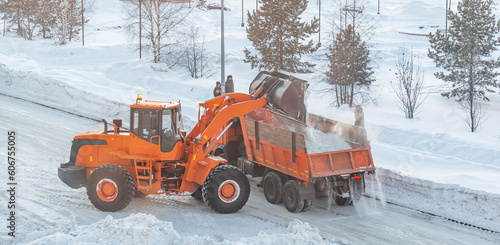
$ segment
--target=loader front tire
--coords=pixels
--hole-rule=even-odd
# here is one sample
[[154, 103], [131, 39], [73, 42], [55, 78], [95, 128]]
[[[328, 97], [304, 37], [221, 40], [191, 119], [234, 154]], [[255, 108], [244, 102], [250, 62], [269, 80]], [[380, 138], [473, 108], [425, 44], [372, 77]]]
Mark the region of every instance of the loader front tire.
[[295, 213], [300, 212], [303, 210], [304, 206], [304, 200], [301, 198], [297, 181], [293, 180], [288, 180], [285, 184], [283, 188], [283, 201], [286, 208], [289, 212]]
[[269, 172], [264, 176], [263, 181], [263, 185], [264, 193], [266, 200], [270, 203], [274, 204], [278, 204], [282, 202], [283, 200], [283, 186], [281, 178], [278, 173], [274, 172]]
[[88, 180], [87, 189], [87, 194], [92, 204], [98, 209], [102, 211], [113, 212], [119, 211], [125, 208], [131, 201], [135, 194], [134, 180], [128, 171], [124, 168], [118, 165], [108, 164], [99, 167], [93, 171]]
[[245, 174], [237, 167], [230, 165], [219, 165], [212, 170], [203, 185], [202, 194], [204, 202], [213, 210], [218, 213], [233, 213], [238, 211], [245, 205], [248, 200], [250, 192], [250, 184]]

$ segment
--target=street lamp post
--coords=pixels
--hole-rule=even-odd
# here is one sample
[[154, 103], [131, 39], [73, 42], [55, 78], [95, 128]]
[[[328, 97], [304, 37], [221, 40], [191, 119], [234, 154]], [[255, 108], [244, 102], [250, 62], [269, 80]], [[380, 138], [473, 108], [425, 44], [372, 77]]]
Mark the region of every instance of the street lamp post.
[[446, 0], [445, 15], [445, 38], [447, 38], [447, 34], [448, 18], [447, 13], [448, 15], [448, 0]]
[[142, 0], [139, 0], [139, 35], [140, 51], [140, 57], [138, 58], [142, 59]]
[[84, 9], [83, 0], [81, 0], [81, 11], [82, 27], [82, 46], [84, 46]]
[[224, 0], [221, 0], [221, 81], [222, 89], [224, 92], [225, 93], [225, 55], [224, 48], [225, 50], [224, 41]]
[[319, 35], [318, 40], [319, 38], [318, 47], [321, 47], [321, 0], [319, 0]]

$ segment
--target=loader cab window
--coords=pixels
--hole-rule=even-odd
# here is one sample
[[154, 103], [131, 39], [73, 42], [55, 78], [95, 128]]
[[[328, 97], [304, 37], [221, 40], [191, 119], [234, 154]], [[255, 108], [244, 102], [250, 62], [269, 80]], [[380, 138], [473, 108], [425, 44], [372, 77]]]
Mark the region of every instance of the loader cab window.
[[152, 136], [159, 135], [159, 110], [151, 109], [131, 109], [131, 125], [132, 133], [145, 141], [155, 143], [153, 144], [158, 144], [158, 137], [151, 139]]
[[181, 140], [177, 133], [177, 122], [176, 118], [177, 114], [177, 108], [173, 108], [171, 109], [164, 109], [162, 113], [161, 137], [161, 148], [162, 152], [171, 152], [177, 142]]

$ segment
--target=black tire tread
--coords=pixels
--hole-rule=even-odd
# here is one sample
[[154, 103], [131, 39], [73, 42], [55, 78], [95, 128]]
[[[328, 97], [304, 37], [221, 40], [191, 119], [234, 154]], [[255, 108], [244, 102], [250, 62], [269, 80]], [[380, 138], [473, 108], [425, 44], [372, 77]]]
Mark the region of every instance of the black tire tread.
[[[302, 211], [304, 207], [304, 201], [300, 196], [300, 194], [297, 181], [293, 180], [290, 180], [285, 183], [283, 190], [283, 197], [284, 201], [283, 201], [287, 210], [292, 213], [297, 213]], [[297, 198], [296, 203], [291, 205], [287, 202], [286, 197], [287, 189], [290, 188], [295, 192]]]
[[[102, 211], [113, 212], [119, 211], [127, 207], [134, 197], [136, 188], [134, 182], [133, 178], [127, 170], [121, 166], [113, 164], [107, 164], [99, 167], [93, 171], [88, 180], [87, 189], [87, 194], [92, 204], [97, 208]], [[100, 200], [100, 199], [95, 192], [93, 187], [93, 183], [100, 180], [99, 175], [106, 173], [113, 175], [114, 173], [119, 179], [115, 182], [123, 181], [126, 189], [126, 195], [121, 197], [117, 197], [116, 202], [115, 201], [107, 203]], [[117, 185], [121, 185], [118, 182]]]
[[[212, 170], [202, 186], [202, 194], [204, 202], [213, 210], [218, 213], [224, 214], [237, 212], [245, 205], [248, 200], [250, 193], [250, 185], [248, 179], [244, 173], [238, 168], [236, 166], [223, 164], [216, 167]], [[239, 183], [240, 187], [240, 197], [234, 202], [230, 204], [222, 203], [219, 198], [217, 191], [213, 192], [213, 188], [217, 187], [217, 190], [219, 184], [216, 182], [221, 182], [232, 177], [233, 176], [238, 176], [238, 177], [242, 183]], [[222, 181], [220, 178], [224, 178]]]
[[[270, 171], [264, 176], [262, 186], [264, 190], [264, 194], [267, 201], [272, 204], [278, 204], [283, 202], [283, 184], [281, 176], [277, 173], [273, 171]], [[276, 182], [274, 183], [276, 187], [276, 196], [277, 197], [273, 198], [268, 197], [266, 187], [266, 182], [268, 181], [272, 181]]]

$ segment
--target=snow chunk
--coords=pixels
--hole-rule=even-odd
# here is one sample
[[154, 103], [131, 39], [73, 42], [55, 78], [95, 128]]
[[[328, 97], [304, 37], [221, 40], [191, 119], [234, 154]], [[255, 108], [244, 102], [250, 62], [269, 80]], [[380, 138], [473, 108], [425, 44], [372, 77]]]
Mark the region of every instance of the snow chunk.
[[75, 225], [71, 226], [68, 230], [58, 232], [34, 241], [28, 244], [110, 244], [220, 244], [333, 244], [332, 240], [322, 238], [318, 229], [310, 226], [308, 222], [304, 223], [299, 220], [295, 220], [289, 223], [288, 228], [289, 233], [281, 234], [269, 234], [261, 231], [256, 237], [243, 238], [236, 242], [227, 240], [216, 239], [211, 237], [187, 236], [181, 236], [174, 228], [172, 223], [167, 221], [161, 221], [151, 214], [139, 214], [132, 214], [125, 218], [121, 219], [115, 219], [109, 215], [104, 219], [90, 225], [79, 226]]

